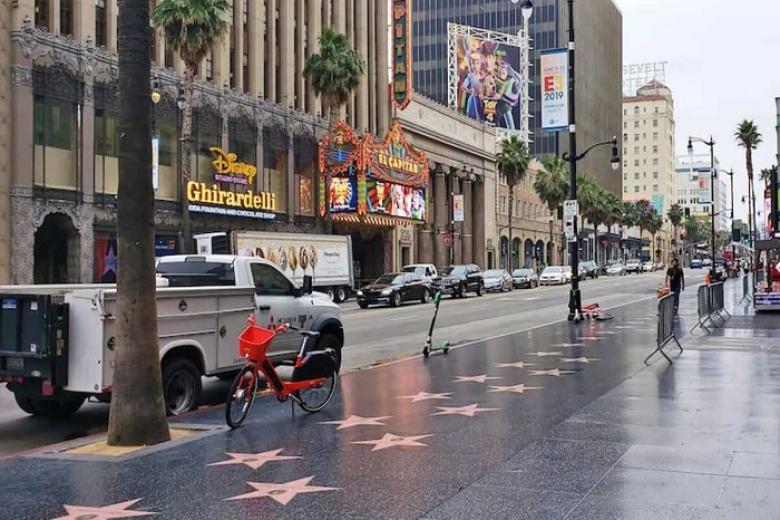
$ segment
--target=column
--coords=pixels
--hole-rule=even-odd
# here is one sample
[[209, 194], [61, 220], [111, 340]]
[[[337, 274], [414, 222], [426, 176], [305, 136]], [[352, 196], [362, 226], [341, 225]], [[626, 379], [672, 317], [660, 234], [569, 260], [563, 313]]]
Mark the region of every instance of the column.
[[317, 0], [321, 2], [321, 27], [332, 27], [333, 25], [331, 18], [332, 14], [330, 0]]
[[267, 64], [267, 72], [265, 93], [268, 100], [276, 103], [278, 99], [278, 94], [276, 90], [276, 75], [277, 51], [276, 18], [277, 0], [266, 0], [266, 54], [265, 61]]
[[448, 264], [448, 250], [444, 240], [444, 234], [448, 232], [448, 198], [445, 173], [442, 165], [436, 164], [434, 175], [432, 176], [434, 187], [434, 206], [433, 210], [435, 227], [433, 229], [435, 236], [434, 249], [435, 263], [439, 268]]
[[473, 257], [472, 224], [473, 219], [472, 214], [473, 209], [472, 196], [472, 181], [467, 177], [462, 180], [462, 190], [464, 201], [464, 220], [462, 224], [462, 234], [461, 238], [462, 248], [462, 255], [463, 263], [473, 263]]
[[[346, 15], [346, 0], [332, 0], [331, 27], [333, 29], [337, 32], [345, 34], [347, 33]], [[346, 119], [346, 107], [350, 102], [349, 98], [346, 103], [340, 106], [337, 114], [339, 119]]]
[[53, 34], [60, 34], [60, 0], [49, 0], [48, 4], [49, 12], [49, 32]]
[[230, 86], [230, 34], [226, 31], [215, 43], [212, 50], [213, 81], [219, 89], [227, 85]]
[[388, 47], [388, 34], [389, 18], [387, 6], [385, 1], [381, 0], [378, 4], [379, 9], [376, 15], [376, 29], [377, 55], [376, 59], [377, 77], [377, 93], [376, 100], [373, 104], [377, 113], [377, 135], [384, 135], [389, 130], [391, 111], [390, 104], [389, 83], [390, 79], [388, 73], [389, 64], [387, 51]]
[[297, 111], [302, 112], [306, 111], [305, 79], [303, 73], [305, 62], [305, 43], [306, 39], [305, 14], [305, 6], [303, 1], [295, 2], [295, 27], [294, 52], [295, 59], [294, 66], [295, 90], [295, 107]]
[[[321, 30], [322, 24], [328, 25], [322, 14], [323, 5], [322, 0], [308, 0], [307, 7], [307, 41], [306, 58], [318, 52], [319, 48], [318, 40]], [[310, 85], [304, 84], [306, 95], [306, 111], [313, 115], [322, 114], [322, 109], [320, 99], [314, 90]]]
[[237, 92], [243, 92], [243, 57], [244, 53], [243, 36], [243, 29], [244, 25], [243, 14], [243, 0], [233, 0], [233, 26], [232, 24], [233, 36], [233, 79], [232, 84]]
[[362, 58], [367, 64], [366, 69], [360, 80], [355, 96], [356, 128], [359, 131], [369, 130], [369, 97], [368, 93], [369, 77], [369, 70], [374, 67], [369, 65], [368, 42], [369, 35], [368, 26], [368, 17], [366, 0], [355, 2], [355, 13], [353, 20], [355, 26], [356, 48]]
[[117, 53], [117, 18], [118, 6], [116, 1], [110, 0], [106, 2], [106, 37], [107, 49], [112, 53]]
[[472, 213], [472, 231], [473, 235], [472, 240], [472, 260], [483, 268], [485, 267], [485, 220], [487, 217], [485, 214], [485, 184], [483, 179], [479, 179], [472, 187], [473, 208]]
[[[369, 103], [368, 107], [369, 121], [369, 131], [375, 135], [379, 135], [377, 132], [376, 106], [377, 100], [377, 56], [378, 52], [377, 41], [377, 31], [376, 0], [368, 0], [368, 31], [370, 38], [368, 42], [369, 46], [369, 54], [367, 58], [368, 92], [368, 97]], [[379, 0], [380, 5], [385, 0]]]
[[[452, 242], [452, 256], [454, 265], [463, 263], [462, 252], [462, 223], [458, 222], [452, 225], [451, 227], [453, 231]], [[461, 181], [456, 170], [450, 169], [449, 173], [451, 193], [448, 199], [450, 205], [452, 205], [454, 199], [454, 195], [462, 193], [460, 183]], [[452, 209], [450, 209], [450, 218], [452, 218]]]
[[436, 263], [434, 255], [434, 242], [435, 216], [432, 204], [429, 204], [432, 198], [433, 180], [432, 178], [427, 189], [426, 196], [426, 214], [427, 220], [422, 226], [417, 226], [416, 233], [416, 262], [421, 263]]
[[[11, 125], [12, 97], [12, 73], [6, 67], [0, 75], [0, 215], [0, 285], [10, 284], [11, 230], [10, 199], [12, 141], [13, 137]], [[10, 38], [4, 36], [0, 41], [0, 63], [11, 64], [12, 51]], [[0, 9], [0, 26], [8, 31], [12, 28], [11, 13], [10, 9]]]
[[247, 29], [250, 35], [248, 52], [249, 94], [253, 97], [263, 97], [264, 91], [264, 64], [265, 60], [264, 53], [264, 39], [263, 28], [264, 0], [254, 0], [248, 2], [248, 12]]
[[86, 0], [84, 1], [73, 1], [74, 33], [74, 39], [83, 45], [86, 43], [87, 38], [91, 38], [94, 46], [95, 36], [95, 2]]
[[295, 185], [294, 166], [295, 157], [294, 148], [294, 135], [291, 127], [288, 127], [288, 149], [287, 172], [287, 192], [288, 220], [291, 224], [294, 223], [295, 207], [295, 199], [297, 195], [297, 190]]
[[279, 62], [279, 87], [282, 91], [277, 93], [279, 103], [286, 107], [294, 106], [295, 90], [295, 58], [294, 54], [295, 36], [294, 19], [295, 11], [293, 2], [282, 0], [279, 4], [279, 29], [278, 40]]

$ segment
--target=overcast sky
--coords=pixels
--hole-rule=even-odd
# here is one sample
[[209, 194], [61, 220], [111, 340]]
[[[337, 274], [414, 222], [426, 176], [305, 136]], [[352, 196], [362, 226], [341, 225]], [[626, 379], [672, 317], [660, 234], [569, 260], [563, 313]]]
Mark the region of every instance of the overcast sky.
[[[744, 151], [735, 144], [733, 133], [741, 119], [754, 119], [765, 141], [754, 154], [754, 166], [756, 173], [776, 162], [777, 145], [775, 99], [780, 96], [780, 2], [774, 0], [614, 0], [623, 14], [623, 65], [647, 62], [666, 61], [666, 83], [674, 92], [677, 154], [685, 154], [689, 134], [707, 139], [711, 133], [716, 141], [715, 152], [722, 169], [733, 169], [738, 174], [735, 178], [736, 213], [747, 214], [747, 207], [740, 208], [739, 198], [747, 192]], [[706, 145], [693, 145], [697, 153], [708, 153]]]

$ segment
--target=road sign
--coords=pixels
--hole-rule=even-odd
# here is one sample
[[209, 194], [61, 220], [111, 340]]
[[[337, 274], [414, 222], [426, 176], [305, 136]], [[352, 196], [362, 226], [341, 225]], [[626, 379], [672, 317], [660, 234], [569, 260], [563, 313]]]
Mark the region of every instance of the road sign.
[[577, 200], [566, 200], [564, 203], [564, 218], [568, 219], [577, 217], [579, 211], [578, 204]]
[[564, 226], [565, 235], [568, 242], [576, 242], [576, 237], [574, 229], [574, 221], [571, 217], [565, 221]]

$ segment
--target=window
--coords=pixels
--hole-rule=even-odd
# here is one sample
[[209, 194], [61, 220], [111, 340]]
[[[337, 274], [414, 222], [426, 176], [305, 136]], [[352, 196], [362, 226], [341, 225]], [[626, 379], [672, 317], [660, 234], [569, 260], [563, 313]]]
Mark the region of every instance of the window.
[[653, 119], [653, 127], [658, 127], [658, 121], [657, 119]]
[[634, 150], [633, 152], [634, 154], [638, 154], [639, 152], [639, 146], [634, 146]]
[[105, 0], [95, 0], [95, 44], [99, 47], [107, 47], [106, 22], [106, 9]]
[[657, 145], [653, 145], [653, 153], [658, 153], [658, 147]]
[[634, 114], [639, 114], [639, 106], [635, 106], [634, 109]]
[[293, 290], [293, 286], [287, 278], [275, 268], [266, 264], [260, 263], [252, 263], [251, 268], [254, 281], [256, 292], [261, 295], [274, 296], [283, 296], [292, 294]]
[[94, 141], [95, 181], [95, 191], [101, 193], [116, 194], [118, 190], [118, 147], [117, 124], [117, 115], [101, 109], [95, 109]]
[[658, 132], [653, 132], [652, 136], [654, 141], [657, 141], [658, 139]]
[[654, 113], [657, 114], [659, 113], [659, 107], [656, 106], [654, 110]]
[[635, 186], [634, 187], [634, 193], [639, 193], [639, 186], [637, 185]]
[[639, 134], [637, 133], [638, 134], [634, 134], [634, 142], [638, 142], [640, 138]]
[[624, 186], [623, 191], [625, 193], [627, 193], [627, 188], [628, 187]]
[[507, 197], [505, 196], [501, 196], [500, 199], [500, 213], [502, 214], [506, 214], [508, 213], [507, 208]]
[[158, 121], [156, 124], [157, 133], [159, 136], [159, 142], [158, 187], [155, 195], [156, 199], [177, 200], [178, 196], [178, 135], [176, 125]]
[[634, 122], [634, 128], [639, 128], [639, 122], [640, 121], [636, 120]]
[[653, 193], [657, 193], [659, 190], [659, 186], [658, 184], [654, 184], [653, 187]]
[[639, 180], [639, 172], [635, 172], [634, 177], [635, 180]]
[[73, 25], [73, 0], [60, 0], [60, 33], [66, 35], [72, 35]]
[[43, 96], [34, 96], [34, 172], [35, 184], [40, 186], [63, 189], [76, 189], [78, 178], [76, 165], [77, 147], [76, 120], [77, 104]]
[[623, 139], [624, 143], [627, 142], [628, 142], [628, 134], [624, 133], [623, 135]]
[[654, 179], [658, 179], [659, 175], [657, 171], [654, 171], [653, 173], [653, 177]]
[[658, 165], [658, 160], [659, 159], [655, 158], [653, 160], [653, 165], [657, 165], [656, 166]]
[[49, 0], [35, 0], [35, 17], [34, 22], [36, 27], [50, 32], [49, 21]]
[[640, 160], [636, 159], [634, 161], [634, 166], [637, 167], [639, 166], [639, 161]]

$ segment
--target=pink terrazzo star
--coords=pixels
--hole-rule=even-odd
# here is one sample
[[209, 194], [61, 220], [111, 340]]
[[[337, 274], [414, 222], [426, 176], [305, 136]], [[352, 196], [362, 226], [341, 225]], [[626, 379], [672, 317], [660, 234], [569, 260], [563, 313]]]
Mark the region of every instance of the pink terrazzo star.
[[534, 363], [528, 363], [524, 362], [520, 361], [522, 362], [506, 363], [501, 363], [496, 365], [497, 368], [523, 368], [529, 366], [536, 366], [536, 364]]
[[480, 408], [478, 403], [467, 405], [460, 407], [435, 407], [441, 411], [430, 414], [433, 415], [461, 415], [469, 417], [474, 417], [477, 412], [495, 411], [499, 408]]
[[387, 424], [380, 422], [393, 416], [364, 417], [356, 415], [350, 415], [348, 418], [340, 421], [330, 421], [320, 422], [320, 424], [335, 424], [339, 425], [336, 430], [340, 430], [357, 426], [367, 426], [371, 425], [374, 426], [378, 425], [383, 426]]
[[583, 336], [585, 337], [581, 337], [577, 338], [580, 340], [591, 341], [598, 341], [602, 338], [595, 336]]
[[584, 347], [587, 345], [583, 343], [560, 343], [562, 344], [554, 345], [554, 347], [568, 348], [579, 347]]
[[459, 382], [471, 382], [484, 383], [488, 380], [502, 379], [500, 377], [490, 376], [483, 374], [484, 375], [466, 376], [456, 376], [456, 380], [454, 382], [458, 383]]
[[100, 507], [64, 505], [67, 515], [55, 518], [51, 520], [108, 520], [155, 515], [158, 513], [146, 511], [134, 511], [126, 509], [143, 499], [140, 498]]
[[452, 392], [446, 393], [434, 393], [420, 392], [415, 395], [409, 395], [397, 397], [400, 399], [410, 399], [412, 403], [420, 401], [429, 400], [440, 400], [449, 399]]
[[590, 358], [586, 357], [582, 356], [584, 357], [570, 358], [561, 358], [561, 360], [559, 361], [570, 363], [583, 363], [588, 364], [592, 362], [599, 361], [599, 359], [597, 358]]
[[530, 375], [535, 376], [547, 376], [560, 377], [561, 375], [565, 375], [577, 373], [575, 371], [565, 370], [560, 370], [557, 368], [554, 369], [542, 370], [532, 370]]
[[543, 357], [562, 356], [562, 352], [546, 352], [541, 351], [537, 352], [529, 353], [527, 354], [530, 355], [539, 357]]
[[241, 500], [268, 497], [283, 505], [287, 505], [297, 494], [304, 493], [310, 493], [326, 491], [338, 490], [339, 488], [317, 486], [309, 486], [308, 484], [315, 476], [310, 476], [304, 478], [284, 483], [246, 482], [249, 486], [253, 487], [255, 491], [232, 497], [225, 499], [225, 501]]
[[488, 392], [505, 392], [522, 394], [528, 390], [542, 389], [544, 387], [539, 387], [527, 386], [523, 384], [516, 384], [518, 385], [500, 386], [490, 386], [491, 390]]
[[391, 433], [387, 433], [380, 439], [361, 441], [354, 441], [350, 444], [355, 444], [374, 445], [371, 452], [401, 446], [417, 446], [426, 447], [428, 445], [417, 441], [433, 436], [431, 434], [412, 436], [399, 436]]
[[290, 460], [302, 458], [298, 456], [282, 456], [278, 454], [284, 449], [277, 449], [269, 451], [257, 453], [236, 453], [226, 452], [230, 459], [210, 464], [208, 466], [214, 466], [238, 464], [243, 464], [253, 469], [258, 469], [268, 462]]

